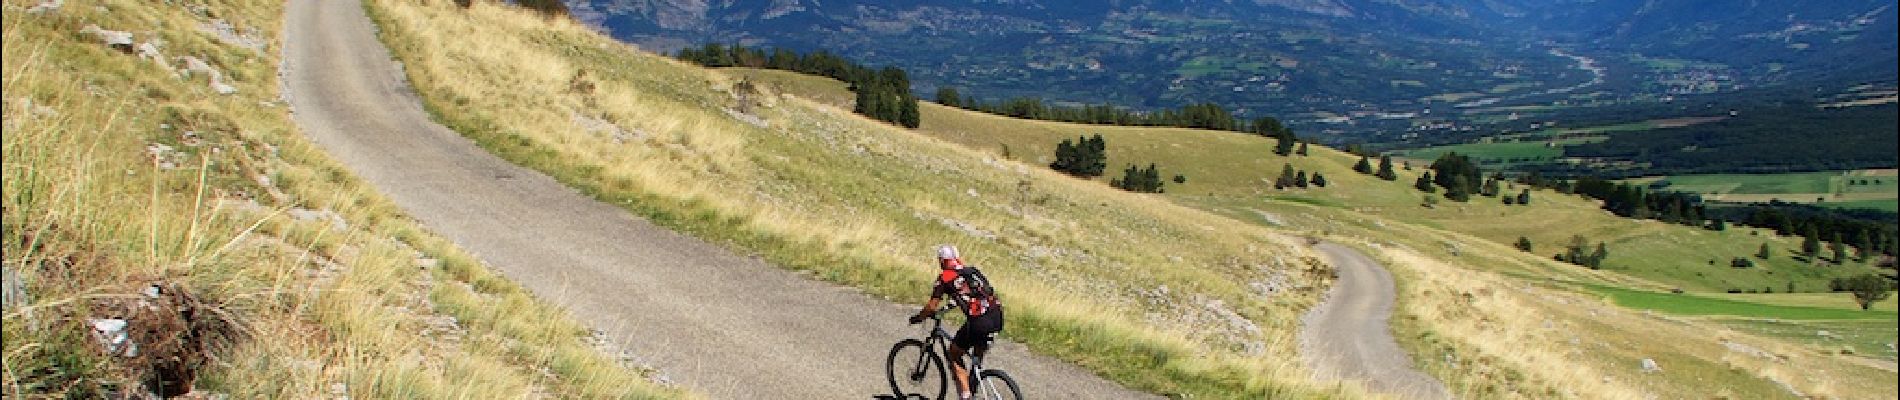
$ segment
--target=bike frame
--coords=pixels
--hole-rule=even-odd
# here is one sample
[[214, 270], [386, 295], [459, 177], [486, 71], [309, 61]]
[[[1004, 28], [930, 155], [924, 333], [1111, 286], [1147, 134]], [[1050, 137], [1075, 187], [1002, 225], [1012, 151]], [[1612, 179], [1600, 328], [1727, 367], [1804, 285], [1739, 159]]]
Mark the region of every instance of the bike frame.
[[[951, 335], [943, 327], [944, 323], [941, 314], [946, 311], [954, 309], [954, 305], [945, 305], [931, 315], [932, 324], [929, 329], [929, 333], [924, 340], [925, 347], [929, 350], [945, 356], [950, 355]], [[981, 372], [985, 370], [982, 362], [984, 357], [977, 355], [976, 349], [965, 349], [968, 362], [966, 365], [971, 393], [978, 393], [982, 386]], [[951, 380], [951, 384], [955, 384], [954, 369], [954, 360], [944, 360], [953, 363], [946, 368], [951, 375], [947, 377]], [[924, 363], [923, 357], [921, 354], [913, 369], [921, 369]]]

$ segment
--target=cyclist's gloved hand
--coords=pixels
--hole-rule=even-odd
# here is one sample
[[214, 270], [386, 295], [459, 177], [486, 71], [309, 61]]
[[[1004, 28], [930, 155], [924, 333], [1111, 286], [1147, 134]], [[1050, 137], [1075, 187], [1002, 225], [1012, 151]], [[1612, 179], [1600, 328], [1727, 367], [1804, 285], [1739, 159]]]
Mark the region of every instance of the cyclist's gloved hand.
[[917, 324], [923, 321], [926, 317], [924, 314], [920, 313], [909, 317], [908, 322], [911, 324]]

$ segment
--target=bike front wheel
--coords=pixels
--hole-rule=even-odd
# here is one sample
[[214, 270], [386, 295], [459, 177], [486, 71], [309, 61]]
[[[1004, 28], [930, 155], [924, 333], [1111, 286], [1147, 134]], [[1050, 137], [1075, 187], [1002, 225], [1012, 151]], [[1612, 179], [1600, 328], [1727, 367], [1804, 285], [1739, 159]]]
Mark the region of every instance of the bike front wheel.
[[1004, 370], [985, 370], [980, 375], [981, 386], [976, 392], [976, 398], [991, 400], [1022, 400], [1020, 389], [1017, 384]]
[[932, 400], [943, 399], [949, 382], [942, 359], [923, 342], [915, 339], [906, 339], [894, 345], [887, 359], [887, 377], [896, 396], [900, 399], [912, 394], [920, 395]]

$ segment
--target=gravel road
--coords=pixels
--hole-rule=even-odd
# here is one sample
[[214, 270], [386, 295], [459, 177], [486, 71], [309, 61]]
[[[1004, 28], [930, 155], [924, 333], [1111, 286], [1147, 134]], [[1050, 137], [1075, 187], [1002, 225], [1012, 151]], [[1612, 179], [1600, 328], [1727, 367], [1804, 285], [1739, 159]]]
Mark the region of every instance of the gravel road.
[[[673, 382], [716, 398], [863, 399], [888, 390], [882, 370], [885, 355], [893, 342], [919, 333], [903, 321], [915, 307], [875, 299], [847, 288], [820, 282], [655, 226], [620, 209], [591, 200], [541, 174], [505, 162], [430, 120], [375, 33], [358, 0], [292, 0], [286, 16], [283, 77], [296, 122], [316, 143], [430, 229], [450, 239], [508, 277], [561, 306], [651, 363]], [[1124, 399], [1152, 396], [1126, 390], [1087, 371], [1047, 357], [1031, 355], [1021, 344], [1003, 343], [992, 354], [992, 366], [1008, 370], [1034, 398]], [[919, 303], [928, 288], [918, 287]]]
[[1331, 243], [1322, 243], [1316, 247], [1338, 271], [1338, 278], [1326, 300], [1303, 316], [1303, 325], [1300, 337], [1302, 357], [1320, 380], [1357, 380], [1373, 391], [1408, 398], [1442, 399], [1451, 397], [1444, 385], [1433, 377], [1413, 369], [1409, 357], [1392, 338], [1388, 323], [1394, 304], [1395, 288], [1391, 275], [1375, 261], [1352, 248]]

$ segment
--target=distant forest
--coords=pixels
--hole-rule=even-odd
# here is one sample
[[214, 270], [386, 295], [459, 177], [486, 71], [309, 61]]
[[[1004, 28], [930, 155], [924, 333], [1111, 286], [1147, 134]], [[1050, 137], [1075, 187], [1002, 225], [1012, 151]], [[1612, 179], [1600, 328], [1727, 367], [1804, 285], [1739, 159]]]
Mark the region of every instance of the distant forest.
[[1558, 165], [1539, 167], [1545, 174], [1555, 176], [1588, 175], [1616, 177], [1664, 174], [1724, 173], [1766, 173], [1892, 167], [1900, 162], [1900, 136], [1894, 132], [1900, 116], [1894, 104], [1834, 109], [1822, 109], [1806, 105], [1794, 105], [1751, 112], [1739, 118], [1687, 127], [1611, 134], [1610, 139], [1602, 142], [1564, 147], [1565, 156], [1630, 162], [1634, 166], [1626, 168], [1604, 168]]

